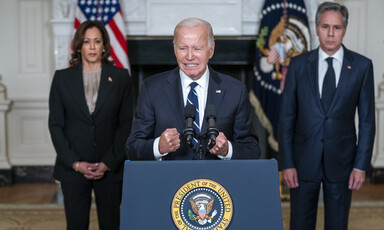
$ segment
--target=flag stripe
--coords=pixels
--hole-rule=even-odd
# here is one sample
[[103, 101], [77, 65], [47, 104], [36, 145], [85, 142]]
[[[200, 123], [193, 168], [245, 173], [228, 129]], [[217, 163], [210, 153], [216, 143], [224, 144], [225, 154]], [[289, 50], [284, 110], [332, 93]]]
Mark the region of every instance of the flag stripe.
[[75, 30], [79, 27], [81, 23], [89, 19], [87, 19], [87, 18], [79, 7], [77, 7], [75, 13]]
[[74, 26], [76, 30], [79, 26], [80, 24], [80, 21], [76, 18], [75, 17]]
[[[128, 59], [127, 52], [123, 51], [125, 50], [117, 39], [114, 32], [112, 30], [109, 25], [105, 27], [106, 28], [110, 36], [111, 49], [112, 48], [114, 48], [114, 52], [115, 56], [114, 60], [117, 61], [116, 59], [118, 59], [121, 64], [120, 68], [121, 67], [128, 68]], [[117, 64], [116, 66], [118, 66]]]
[[111, 47], [111, 56], [114, 61], [115, 59], [115, 65], [119, 67], [123, 67], [123, 64], [119, 61], [119, 57], [118, 59], [114, 51], [113, 47]]
[[269, 63], [273, 63], [274, 64], [279, 62], [280, 60], [280, 56], [275, 47], [273, 46], [270, 51], [268, 55], [268, 61]]
[[121, 11], [119, 11], [114, 18], [114, 20], [111, 20], [108, 25], [112, 30], [116, 38], [120, 44], [123, 49], [124, 47], [124, 51], [127, 52], [126, 46], [127, 47], [126, 43], [125, 36], [123, 33], [123, 28], [119, 28], [117, 23], [114, 23], [118, 21], [118, 19], [121, 19]]

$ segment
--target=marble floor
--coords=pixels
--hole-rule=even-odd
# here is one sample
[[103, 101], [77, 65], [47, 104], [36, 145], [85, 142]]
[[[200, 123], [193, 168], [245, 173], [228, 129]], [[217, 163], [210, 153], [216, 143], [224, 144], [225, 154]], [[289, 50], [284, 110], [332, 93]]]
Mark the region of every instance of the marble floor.
[[[58, 188], [58, 184], [52, 183], [22, 183], [9, 186], [0, 187], [0, 204], [50, 204], [60, 202], [60, 196], [57, 195]], [[353, 192], [353, 202], [384, 202], [384, 184], [372, 184], [368, 182], [358, 191]]]
[[[63, 207], [61, 203], [62, 199], [58, 192], [59, 187], [58, 184], [42, 184], [35, 183], [31, 184], [17, 184], [7, 187], [0, 187], [0, 230], [13, 229], [51, 230], [54, 225], [56, 230], [65, 230], [65, 219]], [[353, 193], [349, 230], [381, 230], [384, 225], [384, 184], [376, 184], [366, 183], [362, 189]], [[289, 202], [282, 200], [282, 211], [283, 229], [289, 229]], [[91, 222], [90, 229], [94, 230], [98, 229], [96, 210], [92, 207], [90, 222]], [[324, 229], [323, 224], [323, 208], [320, 204], [318, 215], [318, 221], [316, 227], [317, 230]]]
[[57, 196], [58, 184], [52, 183], [19, 183], [21, 184], [16, 184], [9, 186], [0, 187], [0, 204], [51, 204], [57, 202]]

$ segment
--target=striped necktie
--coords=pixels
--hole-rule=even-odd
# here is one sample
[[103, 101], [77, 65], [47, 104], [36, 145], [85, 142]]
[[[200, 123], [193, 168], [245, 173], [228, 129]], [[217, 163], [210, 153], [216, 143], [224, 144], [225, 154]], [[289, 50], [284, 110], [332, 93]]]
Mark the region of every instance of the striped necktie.
[[[198, 96], [196, 91], [195, 88], [198, 84], [199, 83], [193, 82], [189, 85], [191, 88], [187, 98], [187, 104], [191, 104], [195, 106], [196, 108], [196, 116], [193, 126], [195, 130], [196, 134], [200, 134], [200, 128], [199, 115], [199, 111]], [[197, 139], [195, 138], [193, 138], [193, 145], [196, 147], [198, 143]]]

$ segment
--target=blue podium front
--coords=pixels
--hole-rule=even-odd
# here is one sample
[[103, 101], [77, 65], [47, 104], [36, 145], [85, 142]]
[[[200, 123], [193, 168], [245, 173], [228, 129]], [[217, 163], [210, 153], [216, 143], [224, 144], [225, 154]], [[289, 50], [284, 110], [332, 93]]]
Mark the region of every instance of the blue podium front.
[[279, 230], [283, 229], [277, 164], [277, 160], [220, 160], [192, 161], [125, 161], [120, 230], [141, 230], [158, 229], [162, 230], [183, 229], [189, 230], [230, 229], [238, 230], [253, 229]]

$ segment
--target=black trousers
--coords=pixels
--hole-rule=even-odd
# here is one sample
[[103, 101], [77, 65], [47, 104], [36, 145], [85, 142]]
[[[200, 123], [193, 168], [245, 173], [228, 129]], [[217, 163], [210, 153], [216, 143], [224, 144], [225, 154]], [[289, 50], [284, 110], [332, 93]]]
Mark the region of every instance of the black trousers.
[[90, 209], [92, 201], [92, 190], [94, 191], [99, 225], [99, 230], [118, 230], [120, 223], [120, 209], [122, 190], [122, 182], [106, 182], [102, 180], [93, 181], [89, 180], [85, 183], [76, 184], [72, 183], [61, 183], [61, 186], [64, 198], [64, 202], [67, 226], [67, 230], [88, 230], [89, 226], [90, 213]]
[[316, 230], [316, 224], [318, 201], [321, 182], [323, 185], [324, 211], [325, 216], [324, 225], [325, 230], [348, 230], [348, 219], [351, 202], [352, 191], [348, 189], [348, 181], [340, 183], [335, 183], [329, 182], [326, 178], [321, 181], [303, 181], [299, 180], [299, 187], [290, 190], [291, 200], [291, 213], [290, 230]]

